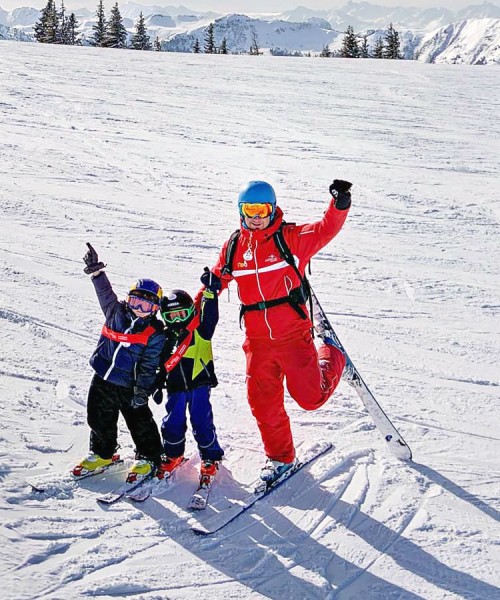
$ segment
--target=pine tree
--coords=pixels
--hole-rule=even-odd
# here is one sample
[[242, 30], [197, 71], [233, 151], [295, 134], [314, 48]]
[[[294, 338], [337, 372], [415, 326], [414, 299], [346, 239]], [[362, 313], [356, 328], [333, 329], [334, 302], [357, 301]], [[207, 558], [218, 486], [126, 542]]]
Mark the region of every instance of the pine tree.
[[353, 27], [349, 25], [346, 30], [345, 33], [340, 51], [339, 56], [345, 58], [357, 58], [359, 55], [359, 50], [357, 37], [354, 33]]
[[72, 45], [79, 45], [80, 41], [76, 32], [78, 26], [78, 22], [76, 18], [74, 13], [71, 13], [67, 21], [67, 44]]
[[106, 28], [107, 26], [104, 9], [103, 0], [99, 0], [99, 3], [96, 14], [97, 20], [96, 24], [94, 24], [92, 28], [94, 33], [92, 38], [90, 41], [91, 45], [98, 47], [103, 47], [106, 34]]
[[363, 36], [363, 41], [360, 50], [360, 57], [363, 58], [370, 58], [367, 36]]
[[198, 39], [197, 37], [193, 46], [193, 53], [200, 53], [201, 49], [200, 44]]
[[252, 42], [250, 48], [249, 54], [252, 55], [259, 55], [260, 53], [258, 38], [257, 34], [255, 30], [252, 30]]
[[104, 46], [112, 48], [125, 48], [127, 45], [127, 32], [123, 24], [123, 22], [117, 1], [111, 10], [109, 21], [106, 28], [106, 34], [104, 40]]
[[61, 0], [61, 7], [58, 13], [58, 26], [56, 36], [56, 43], [61, 44], [67, 44], [67, 20], [65, 12], [64, 0]]
[[157, 35], [154, 42], [154, 50], [157, 51], [161, 51], [161, 43], [159, 39], [158, 35]]
[[224, 37], [221, 43], [220, 50], [219, 48], [219, 53], [222, 54], [226, 55], [228, 54], [227, 41], [226, 37]]
[[205, 42], [204, 49], [205, 53], [211, 54], [216, 52], [216, 49], [214, 35], [214, 25], [212, 22], [208, 27], [205, 34]]
[[41, 43], [57, 43], [59, 21], [57, 11], [55, 5], [54, 0], [48, 0], [47, 4], [43, 10], [39, 20], [35, 25], [34, 30], [34, 35], [36, 40]]
[[393, 59], [401, 59], [399, 34], [393, 27], [392, 23], [390, 23], [389, 28], [386, 34], [385, 39], [385, 43], [384, 58]]
[[330, 50], [328, 45], [324, 45], [320, 54], [320, 57], [324, 57], [329, 58], [332, 56], [332, 52]]
[[131, 45], [133, 49], [150, 51], [152, 48], [149, 36], [147, 35], [147, 31], [142, 11], [141, 10], [139, 18], [135, 26], [136, 30], [132, 38]]
[[384, 44], [382, 38], [379, 36], [376, 41], [373, 50], [373, 58], [380, 59], [384, 57]]

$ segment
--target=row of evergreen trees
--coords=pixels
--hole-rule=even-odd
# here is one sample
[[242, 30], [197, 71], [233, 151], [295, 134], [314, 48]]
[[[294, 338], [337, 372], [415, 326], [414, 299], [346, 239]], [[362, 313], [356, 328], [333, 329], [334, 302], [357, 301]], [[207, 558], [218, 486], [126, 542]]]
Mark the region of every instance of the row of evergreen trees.
[[[336, 56], [346, 58], [378, 58], [399, 59], [403, 58], [400, 51], [400, 43], [399, 34], [393, 27], [391, 22], [384, 38], [378, 37], [371, 53], [368, 47], [367, 36], [362, 36], [362, 41], [359, 35], [355, 34], [352, 26], [348, 26], [345, 32], [341, 49], [335, 54], [329, 50], [328, 46], [324, 46], [320, 54], [323, 57], [329, 57]], [[214, 25], [212, 22], [208, 27], [205, 33], [204, 44], [204, 52], [208, 54], [220, 53], [221, 54], [228, 54], [227, 39], [224, 37], [218, 49], [215, 44]], [[249, 53], [251, 55], [257, 55], [261, 54], [257, 35], [255, 31], [252, 31], [252, 38]], [[193, 46], [193, 53], [201, 53], [201, 45], [197, 37]], [[294, 53], [280, 52], [276, 54], [271, 49], [271, 54], [280, 55], [297, 56], [304, 56], [301, 52]], [[308, 52], [307, 56], [312, 56]]]
[[93, 35], [90, 41], [91, 45], [98, 47], [121, 48], [125, 48], [129, 47], [138, 50], [152, 50], [152, 45], [146, 29], [145, 21], [142, 11], [140, 14], [138, 20], [135, 25], [135, 32], [132, 36], [130, 46], [128, 44], [128, 34], [123, 24], [123, 22], [117, 1], [111, 10], [109, 19], [106, 19], [104, 8], [103, 0], [100, 0], [96, 13], [97, 21], [93, 28]]
[[34, 31], [35, 38], [38, 42], [70, 45], [74, 45], [78, 43], [76, 30], [78, 23], [74, 13], [67, 16], [64, 4], [64, 0], [62, 0], [60, 10], [57, 10], [54, 0], [48, 0], [47, 4], [41, 14], [39, 21], [35, 24]]
[[[213, 22], [206, 29], [204, 40], [204, 53], [211, 54], [229, 54], [229, 50], [227, 44], [227, 38], [223, 37], [220, 47], [217, 48], [215, 41], [215, 32], [214, 34], [215, 27]], [[249, 55], [257, 55], [261, 54], [257, 35], [253, 29], [251, 43], [249, 51]], [[198, 37], [195, 41], [192, 50], [195, 53], [201, 53], [201, 47]]]
[[[335, 56], [346, 58], [372, 58], [401, 59], [403, 58], [400, 51], [400, 41], [399, 34], [393, 27], [392, 23], [390, 23], [388, 30], [383, 39], [379, 36], [376, 41], [371, 53], [368, 47], [367, 36], [363, 36], [361, 41], [360, 36], [355, 34], [352, 26], [348, 26], [345, 32], [341, 48]], [[328, 47], [324, 47], [321, 53], [322, 57], [330, 57], [334, 55]]]
[[[142, 11], [135, 25], [135, 32], [128, 46], [128, 33], [125, 29], [117, 1], [112, 8], [108, 20], [105, 14], [103, 0], [99, 0], [96, 14], [97, 20], [94, 26], [90, 44], [97, 47], [124, 48], [128, 47], [138, 50], [162, 50], [158, 36], [153, 45], [148, 35]], [[35, 27], [35, 37], [38, 42], [74, 45], [81, 43], [76, 32], [78, 23], [73, 12], [67, 18], [63, 0], [61, 0], [61, 8], [57, 11], [54, 0], [48, 0]], [[335, 56], [349, 58], [378, 58], [401, 59], [399, 34], [391, 23], [384, 39], [378, 38], [370, 55], [366, 36], [361, 37], [355, 34], [352, 26], [347, 26], [340, 51]], [[214, 22], [207, 27], [204, 39], [204, 52], [208, 54], [228, 54], [227, 39], [224, 37], [218, 49], [215, 43]], [[261, 54], [256, 32], [252, 30], [252, 39], [249, 54], [254, 55]], [[193, 53], [201, 53], [201, 46], [197, 37], [193, 46]], [[326, 45], [319, 56], [326, 57], [334, 56]]]
[[[97, 21], [93, 28], [93, 33], [89, 43], [97, 47], [122, 48], [130, 48], [140, 50], [152, 50], [153, 46], [147, 33], [144, 16], [141, 12], [138, 20], [135, 25], [135, 32], [131, 39], [130, 47], [128, 43], [128, 34], [123, 24], [123, 20], [117, 2], [112, 8], [108, 20], [105, 14], [103, 0], [100, 0], [96, 13]], [[64, 4], [63, 0], [59, 12], [56, 8], [54, 0], [47, 0], [47, 5], [43, 10], [39, 20], [35, 26], [35, 37], [38, 42], [45, 43], [53, 43], [73, 45], [80, 44], [76, 30], [78, 23], [73, 12], [69, 17], [66, 17]], [[157, 38], [154, 45], [156, 50], [160, 50], [160, 44]]]
[[[204, 42], [204, 52], [208, 54], [214, 54], [218, 53], [223, 54], [228, 54], [227, 39], [224, 37], [219, 48], [216, 47], [215, 40], [215, 31], [214, 23], [211, 23], [207, 28], [205, 33]], [[196, 38], [193, 48], [193, 53], [201, 53], [201, 46], [198, 38]]]

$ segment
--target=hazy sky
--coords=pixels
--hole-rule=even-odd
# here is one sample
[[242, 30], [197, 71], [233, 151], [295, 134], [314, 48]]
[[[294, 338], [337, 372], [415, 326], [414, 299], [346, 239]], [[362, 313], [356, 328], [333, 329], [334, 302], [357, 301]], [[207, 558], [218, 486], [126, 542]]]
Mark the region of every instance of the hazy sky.
[[[222, 12], [279, 12], [294, 8], [299, 5], [306, 6], [312, 9], [325, 9], [339, 7], [346, 4], [348, 0], [306, 0], [302, 2], [298, 0], [295, 2], [291, 0], [189, 0], [185, 2], [165, 1], [151, 1], [145, 0], [137, 2], [145, 5], [168, 6], [177, 6], [182, 5], [194, 10]], [[444, 7], [450, 9], [459, 9], [472, 4], [481, 4], [483, 0], [370, 0], [370, 3], [386, 6], [414, 6], [422, 8], [435, 7]], [[0, 7], [8, 11], [21, 6], [32, 6], [38, 8], [45, 6], [47, 0], [0, 0]], [[65, 5], [72, 9], [86, 7], [92, 10], [97, 6], [99, 0], [66, 0]], [[105, 8], [109, 8], [114, 4], [115, 0], [104, 0]], [[120, 5], [126, 3], [119, 1]], [[494, 0], [492, 3], [497, 4]]]

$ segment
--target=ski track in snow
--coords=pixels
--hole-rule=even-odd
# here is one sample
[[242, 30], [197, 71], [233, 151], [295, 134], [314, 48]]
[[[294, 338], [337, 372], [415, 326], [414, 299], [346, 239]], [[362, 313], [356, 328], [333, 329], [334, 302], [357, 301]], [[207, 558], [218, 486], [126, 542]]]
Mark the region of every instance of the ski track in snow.
[[[0, 468], [0, 559], [5, 577], [3, 597], [9, 600], [100, 598], [133, 598], [139, 600], [237, 598], [373, 600], [499, 599], [500, 435], [498, 431], [500, 277], [498, 183], [500, 74], [493, 68], [429, 65], [408, 62], [294, 59], [143, 53], [0, 42], [0, 202], [2, 209], [0, 320], [2, 326]], [[343, 383], [323, 409], [308, 414], [286, 399], [297, 444], [326, 439], [335, 447], [215, 535], [204, 537], [191, 533], [186, 505], [195, 486], [199, 462], [188, 432], [189, 461], [168, 489], [140, 505], [125, 501], [105, 509], [94, 498], [120, 485], [126, 468], [77, 483], [59, 480], [43, 496], [30, 491], [26, 481], [66, 472], [87, 450], [86, 395], [92, 373], [88, 361], [103, 322], [91, 285], [82, 272], [86, 240], [96, 247], [120, 298], [137, 276], [156, 277], [166, 289], [179, 286], [195, 293], [203, 267], [214, 263], [222, 243], [238, 225], [235, 197], [240, 186], [250, 179], [268, 179], [275, 187], [289, 222], [318, 220], [326, 206], [328, 185], [335, 176], [354, 181], [353, 207], [343, 232], [313, 259], [310, 281], [361, 374], [411, 446], [415, 462], [404, 465], [391, 456], [354, 392]], [[220, 386], [212, 392], [216, 424], [226, 457], [210, 496], [212, 502], [242, 498], [264, 460], [257, 429], [246, 402], [237, 293], [221, 297], [221, 320], [213, 343]], [[129, 460], [133, 455], [132, 441], [120, 422], [121, 454]], [[159, 423], [164, 407], [151, 407]]]

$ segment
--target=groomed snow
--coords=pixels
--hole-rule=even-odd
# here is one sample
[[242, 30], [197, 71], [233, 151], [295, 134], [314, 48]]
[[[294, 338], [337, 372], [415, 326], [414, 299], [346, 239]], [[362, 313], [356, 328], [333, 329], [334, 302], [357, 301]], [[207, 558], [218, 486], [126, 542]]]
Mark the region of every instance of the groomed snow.
[[[500, 433], [498, 427], [499, 381], [499, 218], [498, 191], [500, 74], [498, 69], [388, 61], [361, 61], [152, 53], [0, 42], [0, 200], [2, 211], [0, 313], [2, 329], [0, 547], [3, 598], [15, 600], [84, 598], [185, 599], [485, 599], [499, 598]], [[287, 400], [297, 444], [330, 439], [336, 448], [213, 537], [198, 537], [188, 528], [187, 502], [195, 484], [198, 462], [190, 432], [187, 440], [191, 457], [168, 494], [135, 506], [125, 501], [106, 510], [96, 504], [96, 494], [116, 486], [125, 472], [73, 486], [64, 484], [48, 497], [36, 497], [26, 484], [30, 478], [66, 470], [87, 452], [85, 398], [92, 373], [88, 361], [103, 322], [92, 286], [82, 271], [85, 242], [91, 241], [108, 267], [109, 276], [121, 298], [136, 276], [156, 277], [166, 289], [179, 286], [195, 293], [203, 267], [214, 263], [221, 244], [239, 224], [235, 202], [240, 185], [258, 177], [272, 182], [288, 221], [303, 222], [319, 219], [328, 201], [328, 185], [335, 176], [353, 181], [353, 207], [343, 232], [313, 260], [311, 282], [366, 381], [413, 449], [415, 463], [403, 464], [390, 455], [354, 392], [343, 383], [325, 408], [308, 414]], [[246, 402], [236, 289], [221, 297], [221, 321], [213, 341], [220, 386], [212, 392], [216, 423], [227, 456], [212, 497], [237, 496], [257, 474], [264, 457], [257, 429]], [[121, 454], [132, 457], [131, 439], [121, 423]], [[163, 409], [153, 405], [159, 422]]]

